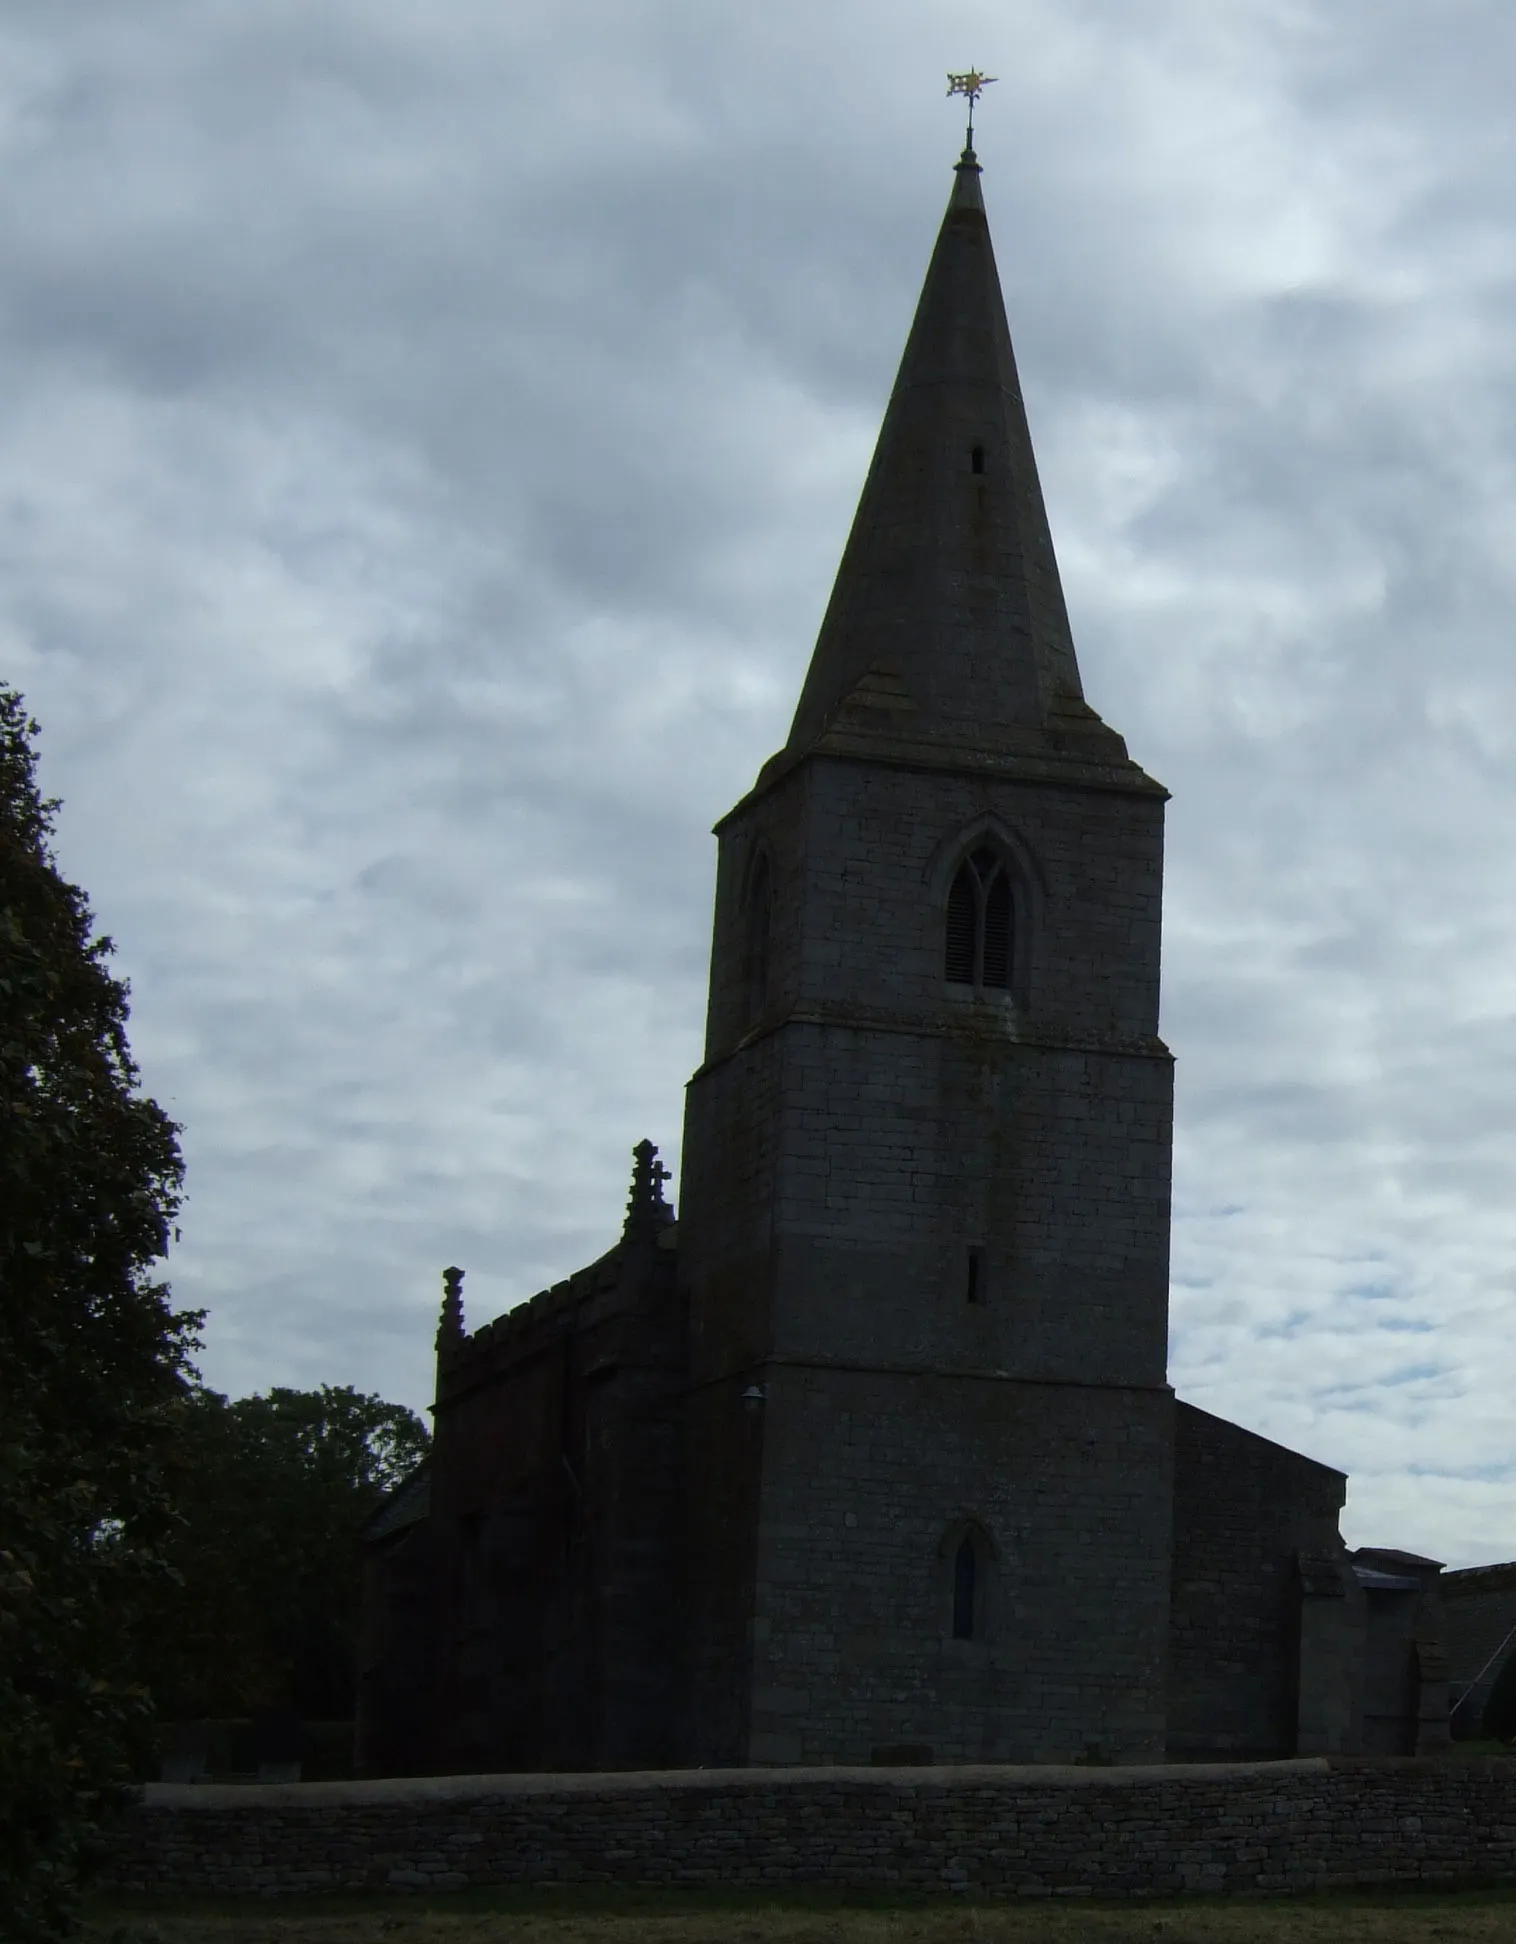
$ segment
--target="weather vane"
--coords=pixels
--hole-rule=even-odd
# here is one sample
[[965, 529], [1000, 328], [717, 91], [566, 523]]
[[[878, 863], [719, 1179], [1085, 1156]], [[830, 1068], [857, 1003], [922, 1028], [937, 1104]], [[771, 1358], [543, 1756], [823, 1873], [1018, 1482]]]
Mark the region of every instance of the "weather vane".
[[973, 118], [974, 106], [984, 87], [994, 83], [997, 78], [974, 70], [948, 74], [948, 96], [961, 95], [966, 97], [968, 102], [968, 123], [966, 141], [966, 148], [971, 152], [973, 147]]

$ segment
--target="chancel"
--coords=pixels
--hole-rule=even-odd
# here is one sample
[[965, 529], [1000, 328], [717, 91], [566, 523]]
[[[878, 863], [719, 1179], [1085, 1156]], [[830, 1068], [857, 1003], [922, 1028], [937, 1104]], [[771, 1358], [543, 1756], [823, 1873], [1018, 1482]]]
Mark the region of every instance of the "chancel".
[[[370, 1773], [691, 1765], [1114, 1761], [1422, 1751], [1448, 1738], [1436, 1561], [1343, 1545], [1343, 1474], [1176, 1400], [1166, 1378], [1173, 1059], [1158, 1034], [1165, 793], [1084, 695], [991, 245], [971, 127], [787, 742], [721, 822], [705, 1052], [688, 1090], [678, 1221], [653, 1146], [639, 1145], [621, 1239], [591, 1266], [472, 1333], [450, 1268], [437, 1343], [436, 1442], [428, 1467], [394, 1496], [370, 1529], [359, 1757]], [[988, 76], [951, 77], [971, 107]]]

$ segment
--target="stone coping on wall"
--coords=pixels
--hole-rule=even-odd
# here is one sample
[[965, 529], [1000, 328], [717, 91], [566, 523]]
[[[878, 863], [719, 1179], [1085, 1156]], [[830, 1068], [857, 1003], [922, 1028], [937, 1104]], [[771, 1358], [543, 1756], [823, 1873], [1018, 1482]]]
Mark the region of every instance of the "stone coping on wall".
[[121, 1891], [278, 1895], [333, 1891], [430, 1892], [485, 1888], [611, 1885], [770, 1890], [788, 1885], [906, 1893], [1134, 1897], [1196, 1893], [1270, 1893], [1377, 1884], [1516, 1882], [1516, 1761], [1318, 1757], [1270, 1762], [1103, 1766], [956, 1766], [772, 1768], [388, 1778], [352, 1782], [152, 1784], [104, 1835], [104, 1880]]
[[[317, 1808], [421, 1802], [455, 1802], [550, 1795], [593, 1795], [598, 1797], [687, 1790], [768, 1792], [836, 1785], [954, 1789], [990, 1784], [1000, 1787], [1137, 1786], [1175, 1780], [1223, 1780], [1319, 1773], [1344, 1764], [1322, 1756], [1262, 1762], [1131, 1765], [1010, 1764], [708, 1768], [634, 1771], [511, 1772], [293, 1783], [147, 1783], [142, 1790], [143, 1807], [164, 1809]], [[1409, 1758], [1382, 1758], [1371, 1765], [1401, 1767]]]

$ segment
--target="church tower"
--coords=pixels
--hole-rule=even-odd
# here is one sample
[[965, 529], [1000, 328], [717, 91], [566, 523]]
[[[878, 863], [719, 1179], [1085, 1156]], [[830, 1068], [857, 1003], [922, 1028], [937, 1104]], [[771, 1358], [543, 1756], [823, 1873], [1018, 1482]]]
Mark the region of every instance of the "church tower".
[[1172, 1063], [1158, 1035], [1163, 792], [1084, 699], [1016, 372], [973, 150], [964, 154], [788, 741], [721, 824], [706, 1048], [688, 1095], [678, 1260], [690, 1310], [688, 1757], [700, 1763], [1163, 1759], [1171, 1543], [1173, 1399], [1165, 1381]]

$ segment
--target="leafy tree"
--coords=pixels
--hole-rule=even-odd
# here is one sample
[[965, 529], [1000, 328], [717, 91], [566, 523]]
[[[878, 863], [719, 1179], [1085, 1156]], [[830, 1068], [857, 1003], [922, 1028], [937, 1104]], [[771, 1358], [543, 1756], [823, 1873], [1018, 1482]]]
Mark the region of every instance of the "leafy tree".
[[181, 1521], [167, 1552], [176, 1574], [159, 1631], [161, 1647], [148, 1675], [162, 1712], [177, 1719], [240, 1716], [268, 1707], [292, 1707], [307, 1717], [342, 1719], [352, 1714], [362, 1566], [361, 1528], [391, 1487], [412, 1470], [429, 1448], [426, 1427], [409, 1410], [347, 1387], [325, 1386], [308, 1392], [284, 1388], [234, 1401], [207, 1389], [196, 1393], [186, 1414], [176, 1501]]
[[183, 1404], [199, 1315], [176, 1311], [149, 1270], [165, 1251], [180, 1195], [182, 1168], [174, 1124], [141, 1091], [127, 1042], [128, 986], [110, 973], [111, 941], [95, 934], [86, 895], [59, 875], [50, 843], [57, 804], [38, 797], [34, 740], [38, 730], [16, 692], [0, 689], [0, 1933], [17, 1940], [53, 1936], [68, 1923], [73, 1887], [97, 1817], [124, 1792], [149, 1706], [139, 1681], [139, 1622], [159, 1592], [161, 1545], [170, 1516], [163, 1466]]

